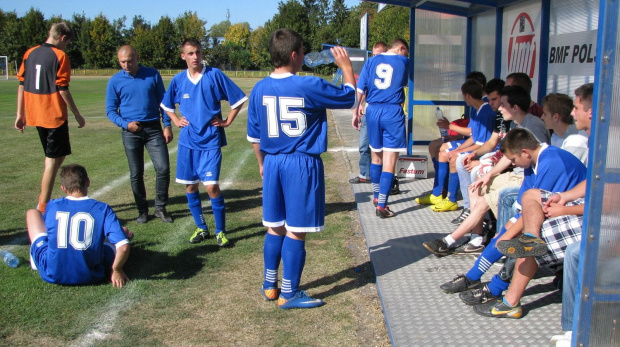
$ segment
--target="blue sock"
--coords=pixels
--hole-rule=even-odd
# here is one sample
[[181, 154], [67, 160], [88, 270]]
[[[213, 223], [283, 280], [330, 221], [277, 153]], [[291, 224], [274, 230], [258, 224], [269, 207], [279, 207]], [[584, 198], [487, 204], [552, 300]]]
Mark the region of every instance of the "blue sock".
[[204, 217], [202, 213], [202, 208], [199, 191], [192, 193], [186, 193], [187, 200], [188, 202], [188, 206], [197, 227], [204, 230], [208, 230]]
[[388, 197], [391, 190], [394, 179], [394, 174], [387, 172], [382, 172], [380, 180], [380, 185], [378, 202], [378, 206], [385, 208], [387, 204]]
[[305, 241], [297, 240], [287, 237], [285, 237], [282, 247], [282, 254], [283, 270], [281, 294], [285, 299], [290, 299], [297, 293], [301, 277], [305, 263], [306, 254], [305, 247]]
[[456, 202], [457, 198], [457, 193], [460, 187], [459, 184], [459, 180], [458, 173], [454, 173], [450, 172], [449, 174], [448, 193], [448, 197], [451, 202]]
[[281, 258], [282, 246], [285, 236], [274, 235], [269, 233], [265, 236], [263, 253], [264, 261], [264, 280], [263, 284], [264, 288], [277, 286], [277, 274]]
[[380, 181], [382, 173], [382, 165], [371, 163], [370, 168], [370, 177], [372, 185], [373, 191], [373, 198], [377, 199], [379, 194]]
[[493, 276], [491, 281], [488, 285], [489, 291], [495, 296], [499, 296], [501, 295], [503, 291], [507, 290], [511, 282], [507, 282], [503, 281], [497, 274]]
[[503, 227], [499, 235], [493, 238], [489, 244], [487, 245], [482, 253], [475, 262], [473, 267], [470, 269], [466, 275], [467, 278], [471, 280], [479, 280], [485, 272], [489, 269], [491, 265], [499, 260], [503, 255], [495, 246], [496, 241], [499, 236], [503, 235], [506, 231], [505, 227]]
[[223, 194], [219, 194], [221, 195], [216, 198], [210, 198], [211, 202], [215, 225], [215, 232], [216, 234], [223, 231], [226, 232], [226, 223], [225, 216], [226, 218], [224, 199]]
[[510, 304], [506, 301], [505, 296], [503, 297], [502, 298], [503, 303], [509, 307], [512, 307], [510, 308], [514, 307], [514, 306]]
[[439, 163], [437, 158], [432, 158], [432, 162], [435, 174], [434, 177], [433, 187], [437, 186], [438, 184], [438, 163]]
[[439, 162], [438, 165], [437, 182], [437, 186], [434, 186], [432, 193], [433, 195], [437, 196], [441, 196], [443, 191], [444, 185], [449, 173], [449, 164], [446, 162]]

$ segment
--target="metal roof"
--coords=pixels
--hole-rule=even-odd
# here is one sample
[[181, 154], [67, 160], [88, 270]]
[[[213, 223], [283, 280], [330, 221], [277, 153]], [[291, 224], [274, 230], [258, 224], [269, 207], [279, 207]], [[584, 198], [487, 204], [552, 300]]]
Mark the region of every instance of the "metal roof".
[[362, 0], [365, 1], [399, 6], [426, 10], [468, 17], [513, 4], [520, 2], [524, 2], [527, 0]]

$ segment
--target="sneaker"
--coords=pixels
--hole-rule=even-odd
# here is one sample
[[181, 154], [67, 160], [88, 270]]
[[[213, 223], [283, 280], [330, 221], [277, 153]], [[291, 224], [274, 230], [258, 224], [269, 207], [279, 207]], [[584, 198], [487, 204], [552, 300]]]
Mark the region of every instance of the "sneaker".
[[452, 254], [453, 250], [447, 244], [443, 238], [439, 238], [432, 241], [426, 242], [422, 244], [425, 248], [434, 254], [438, 257], [441, 257], [446, 256]]
[[193, 234], [190, 238], [189, 242], [193, 244], [198, 243], [209, 238], [209, 234], [208, 230], [200, 229], [202, 228], [197, 228]]
[[425, 196], [415, 198], [415, 202], [421, 205], [434, 205], [439, 203], [443, 200], [442, 196], [436, 196], [431, 193]]
[[512, 318], [517, 319], [522, 317], [522, 308], [520, 302], [516, 307], [511, 307], [505, 304], [501, 297], [498, 300], [492, 301], [479, 305], [473, 306], [473, 310], [478, 314], [483, 316], [501, 318]]
[[136, 222], [142, 224], [147, 223], [148, 219], [148, 212], [141, 212], [137, 218], [136, 217]]
[[493, 300], [497, 300], [500, 296], [494, 296], [490, 291], [486, 283], [482, 288], [479, 288], [459, 293], [460, 298], [465, 304], [473, 306], [474, 305], [478, 305], [486, 303]]
[[398, 177], [394, 177], [393, 183], [392, 187], [390, 191], [390, 195], [396, 195], [401, 193], [400, 189], [399, 188], [399, 181]]
[[159, 207], [161, 208], [156, 208], [154, 212], [154, 217], [159, 218], [165, 223], [172, 223], [172, 219], [171, 217], [166, 210], [165, 207]]
[[286, 299], [281, 296], [279, 296], [277, 303], [279, 307], [283, 309], [302, 308], [312, 308], [321, 306], [325, 303], [320, 299], [316, 299], [309, 297], [305, 291], [298, 291], [295, 296], [289, 299]]
[[376, 216], [382, 219], [394, 217], [395, 215], [395, 213], [389, 209], [389, 207], [382, 208], [378, 206], [376, 208]]
[[478, 288], [482, 286], [481, 280], [473, 281], [468, 279], [464, 274], [460, 274], [454, 278], [454, 279], [443, 284], [439, 288], [448, 294], [463, 292], [464, 291]]
[[548, 250], [547, 245], [542, 239], [529, 235], [523, 234], [517, 238], [510, 240], [502, 241], [497, 244], [497, 248], [500, 252], [508, 257], [513, 258], [533, 257], [541, 256], [547, 253]]
[[454, 250], [454, 254], [458, 255], [481, 254], [482, 252], [485, 248], [484, 244], [479, 246], [475, 246], [470, 243], [466, 243], [461, 245]]
[[456, 218], [451, 221], [452, 224], [461, 224], [470, 214], [470, 209], [464, 207], [460, 215]]
[[267, 287], [261, 286], [261, 293], [266, 300], [269, 301], [273, 301], [278, 299], [280, 293], [280, 289], [275, 286], [271, 287]]
[[378, 203], [378, 199], [377, 198], [373, 198], [373, 202], [372, 200], [374, 206], [377, 207]]
[[362, 178], [358, 176], [355, 177], [350, 179], [349, 178], [349, 183], [353, 184], [366, 183], [370, 183], [370, 180], [365, 178]]
[[450, 201], [449, 198], [445, 198], [440, 202], [430, 207], [430, 209], [434, 211], [435, 212], [443, 212], [454, 211], [458, 209], [458, 204], [455, 202]]
[[223, 247], [228, 245], [229, 244], [229, 240], [227, 238], [225, 234], [225, 232], [221, 231], [223, 232], [216, 233], [216, 238], [218, 245], [218, 246]]

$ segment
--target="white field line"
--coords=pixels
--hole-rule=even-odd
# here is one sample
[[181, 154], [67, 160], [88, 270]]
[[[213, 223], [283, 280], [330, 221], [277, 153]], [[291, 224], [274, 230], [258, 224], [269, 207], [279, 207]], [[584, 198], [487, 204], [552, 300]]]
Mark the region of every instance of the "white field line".
[[[130, 308], [139, 295], [138, 290], [130, 283], [119, 291], [119, 295], [115, 296], [107, 303], [102, 316], [97, 319], [97, 322], [90, 331], [78, 338], [71, 346], [81, 347], [94, 345], [98, 341], [102, 341], [115, 331], [115, 323], [121, 312]], [[189, 215], [179, 226], [174, 233], [168, 233], [165, 242], [162, 247], [162, 251], [166, 251], [176, 245], [177, 240], [177, 234], [185, 232], [189, 225], [193, 224], [193, 218]], [[220, 188], [224, 190], [234, 184], [234, 179], [247, 160], [253, 153], [253, 149], [250, 148], [242, 154], [240, 162], [230, 174], [228, 179], [224, 181], [220, 181]], [[89, 195], [91, 197], [100, 196], [110, 191], [129, 179], [129, 175], [127, 174], [113, 181], [109, 184]], [[245, 107], [241, 112], [247, 111]], [[172, 151], [176, 151], [176, 146]]]

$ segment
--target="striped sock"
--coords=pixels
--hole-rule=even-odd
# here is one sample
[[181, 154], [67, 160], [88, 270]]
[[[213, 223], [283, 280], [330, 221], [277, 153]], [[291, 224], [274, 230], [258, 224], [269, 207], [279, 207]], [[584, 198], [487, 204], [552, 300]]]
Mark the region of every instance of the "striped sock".
[[378, 199], [378, 206], [384, 208], [386, 207], [389, 194], [391, 190], [394, 178], [394, 174], [387, 172], [382, 172], [380, 180], [379, 194]]
[[282, 246], [285, 236], [274, 235], [269, 233], [267, 233], [265, 237], [263, 254], [264, 262], [264, 280], [263, 284], [264, 288], [277, 286], [277, 278], [281, 257]]
[[373, 190], [373, 197], [374, 199], [378, 199], [380, 186], [380, 182], [382, 171], [382, 165], [374, 164], [371, 163], [370, 168], [370, 177]]
[[283, 275], [282, 280], [281, 295], [286, 299], [290, 299], [297, 293], [303, 270], [305, 263], [306, 254], [305, 247], [305, 241], [297, 240], [287, 237], [284, 238], [282, 248]]

